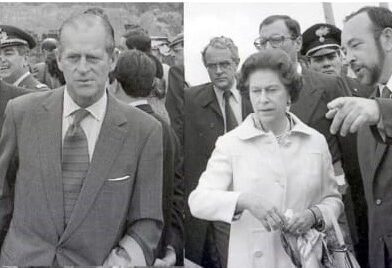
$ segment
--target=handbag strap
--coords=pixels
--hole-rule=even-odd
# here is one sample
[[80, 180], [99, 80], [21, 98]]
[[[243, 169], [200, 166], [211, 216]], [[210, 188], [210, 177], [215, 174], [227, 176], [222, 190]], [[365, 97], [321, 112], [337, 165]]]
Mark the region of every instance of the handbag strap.
[[340, 247], [345, 247], [345, 244], [342, 232], [340, 227], [338, 223], [336, 218], [331, 211], [327, 209], [329, 215], [328, 215], [332, 223], [333, 229], [334, 229], [337, 241]]

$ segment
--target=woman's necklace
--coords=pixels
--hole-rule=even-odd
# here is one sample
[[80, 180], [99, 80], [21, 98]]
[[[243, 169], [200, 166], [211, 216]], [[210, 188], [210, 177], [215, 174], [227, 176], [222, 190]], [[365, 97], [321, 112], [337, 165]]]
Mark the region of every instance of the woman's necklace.
[[284, 146], [288, 144], [289, 143], [288, 139], [287, 139], [289, 135], [292, 128], [292, 123], [291, 116], [290, 118], [288, 114], [286, 118], [287, 122], [285, 129], [281, 134], [277, 135], [275, 135], [277, 142], [280, 146]]

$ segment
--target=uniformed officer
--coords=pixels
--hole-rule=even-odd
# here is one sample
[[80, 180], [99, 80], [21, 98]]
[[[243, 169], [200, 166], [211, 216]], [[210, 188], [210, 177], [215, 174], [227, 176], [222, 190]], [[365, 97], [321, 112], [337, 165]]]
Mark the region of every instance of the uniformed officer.
[[340, 50], [341, 34], [341, 30], [333, 25], [324, 23], [320, 23], [312, 26], [303, 33], [303, 44], [301, 53], [307, 57], [309, 61], [309, 66], [312, 70], [328, 74], [341, 75], [343, 63]]
[[49, 88], [44, 84], [40, 83], [29, 71], [28, 57], [30, 50], [36, 46], [36, 43], [32, 36], [17, 27], [6, 25], [0, 25], [0, 78], [7, 83], [12, 84], [15, 86], [41, 91], [42, 90], [46, 90]]

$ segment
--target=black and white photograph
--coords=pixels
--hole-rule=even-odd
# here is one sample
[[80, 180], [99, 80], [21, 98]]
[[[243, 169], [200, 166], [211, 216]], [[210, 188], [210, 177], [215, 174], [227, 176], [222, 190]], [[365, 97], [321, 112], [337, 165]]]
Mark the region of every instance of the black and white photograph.
[[392, 268], [392, 147], [392, 2], [220, 2], [178, 1], [174, 2], [0, 2], [0, 267], [169, 267], [214, 268]]

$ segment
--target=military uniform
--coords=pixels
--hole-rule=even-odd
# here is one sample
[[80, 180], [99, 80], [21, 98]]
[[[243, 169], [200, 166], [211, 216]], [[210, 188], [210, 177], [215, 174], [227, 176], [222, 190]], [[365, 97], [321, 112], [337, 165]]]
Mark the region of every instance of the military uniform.
[[[18, 73], [23, 73], [23, 74], [11, 82], [9, 77], [14, 76], [15, 78], [15, 73], [12, 73], [7, 76], [7, 74], [3, 74], [3, 80], [10, 84], [16, 86], [30, 89], [40, 91], [49, 89], [46, 85], [39, 82], [26, 68], [27, 62], [22, 66], [18, 65], [5, 55], [4, 56], [3, 51], [0, 55], [1, 59], [1, 64], [6, 68], [12, 65], [16, 66]], [[36, 43], [33, 37], [24, 31], [16, 27], [8, 25], [0, 25], [0, 51], [8, 47], [18, 47], [23, 46], [29, 49], [35, 48]], [[17, 56], [24, 56], [24, 54], [20, 54]], [[16, 53], [20, 53], [19, 51]]]

